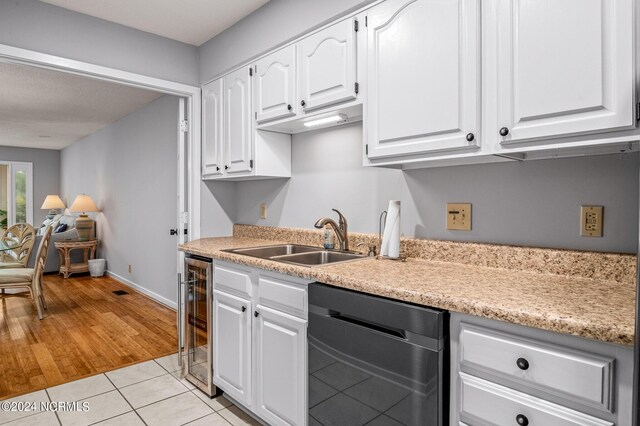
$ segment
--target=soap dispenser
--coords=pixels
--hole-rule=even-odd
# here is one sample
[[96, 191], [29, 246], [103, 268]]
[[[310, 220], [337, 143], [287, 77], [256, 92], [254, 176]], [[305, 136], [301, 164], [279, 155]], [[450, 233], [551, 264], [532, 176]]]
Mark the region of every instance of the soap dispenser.
[[326, 249], [334, 249], [335, 246], [334, 241], [334, 235], [333, 231], [329, 225], [327, 224], [324, 229], [323, 235], [324, 247]]

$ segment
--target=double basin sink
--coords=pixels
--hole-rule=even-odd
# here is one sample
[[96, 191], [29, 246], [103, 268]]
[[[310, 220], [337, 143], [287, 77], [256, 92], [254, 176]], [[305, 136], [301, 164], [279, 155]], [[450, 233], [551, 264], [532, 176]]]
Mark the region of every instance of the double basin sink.
[[222, 251], [249, 256], [307, 267], [348, 262], [356, 260], [366, 259], [365, 255], [358, 253], [333, 250], [328, 250], [318, 247], [290, 244], [275, 245], [246, 248], [231, 249]]

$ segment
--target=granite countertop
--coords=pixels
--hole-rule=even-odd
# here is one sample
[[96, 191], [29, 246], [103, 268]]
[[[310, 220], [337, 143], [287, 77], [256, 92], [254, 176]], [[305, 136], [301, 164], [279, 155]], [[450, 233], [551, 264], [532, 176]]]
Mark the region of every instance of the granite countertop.
[[619, 344], [632, 345], [634, 341], [635, 287], [631, 283], [462, 264], [409, 257], [405, 262], [373, 258], [346, 263], [313, 267], [305, 267], [256, 258], [221, 251], [225, 249], [270, 245], [284, 242], [252, 238], [222, 237], [200, 239], [180, 246], [180, 250], [195, 254], [300, 277], [353, 290], [448, 310]]

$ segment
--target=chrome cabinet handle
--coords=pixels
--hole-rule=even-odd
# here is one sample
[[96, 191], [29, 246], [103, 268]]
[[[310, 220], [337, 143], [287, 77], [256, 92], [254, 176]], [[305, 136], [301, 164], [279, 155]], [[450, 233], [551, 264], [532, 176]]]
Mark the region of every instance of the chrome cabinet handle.
[[242, 306], [241, 309], [242, 312], [245, 312], [246, 311], [246, 307], [244, 306]]
[[507, 127], [503, 127], [499, 130], [499, 134], [504, 137], [508, 135], [509, 133], [509, 129]]

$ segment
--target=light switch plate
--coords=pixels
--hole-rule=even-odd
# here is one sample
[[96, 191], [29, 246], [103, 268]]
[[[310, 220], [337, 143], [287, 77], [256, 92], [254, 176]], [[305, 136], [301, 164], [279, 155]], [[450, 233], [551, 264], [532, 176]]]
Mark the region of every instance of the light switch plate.
[[447, 230], [460, 230], [471, 231], [471, 203], [447, 203]]
[[580, 209], [580, 235], [588, 237], [602, 237], [603, 233], [603, 206], [591, 206], [583, 205]]

